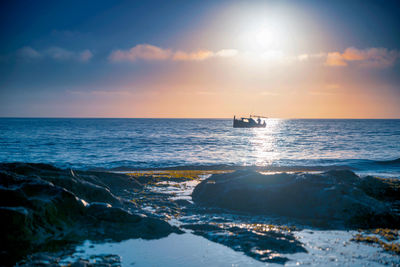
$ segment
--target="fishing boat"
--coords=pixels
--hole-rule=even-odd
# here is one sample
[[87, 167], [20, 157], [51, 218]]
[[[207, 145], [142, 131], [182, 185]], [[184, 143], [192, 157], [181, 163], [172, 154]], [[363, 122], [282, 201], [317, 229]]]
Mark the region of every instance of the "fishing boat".
[[[266, 126], [266, 121], [261, 118], [265, 119], [268, 117], [255, 115], [251, 115], [248, 117], [242, 117], [239, 119], [236, 118], [236, 116], [234, 116], [233, 121], [233, 127], [236, 128], [265, 128]], [[257, 120], [254, 119], [257, 118]]]

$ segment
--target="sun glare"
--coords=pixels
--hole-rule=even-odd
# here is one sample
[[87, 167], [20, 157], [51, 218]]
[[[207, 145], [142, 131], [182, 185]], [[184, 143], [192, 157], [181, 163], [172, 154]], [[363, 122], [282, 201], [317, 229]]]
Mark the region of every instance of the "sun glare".
[[283, 38], [282, 37], [278, 29], [272, 27], [264, 26], [265, 27], [261, 27], [255, 31], [254, 36], [254, 41], [256, 46], [260, 48], [271, 48], [275, 49], [279, 48], [279, 44], [282, 43]]
[[253, 52], [257, 52], [261, 53], [272, 50], [283, 50], [289, 46], [288, 38], [289, 33], [284, 24], [277, 21], [272, 22], [270, 21], [266, 22], [262, 20], [259, 21], [252, 23], [245, 31], [242, 35], [242, 42], [246, 50]]

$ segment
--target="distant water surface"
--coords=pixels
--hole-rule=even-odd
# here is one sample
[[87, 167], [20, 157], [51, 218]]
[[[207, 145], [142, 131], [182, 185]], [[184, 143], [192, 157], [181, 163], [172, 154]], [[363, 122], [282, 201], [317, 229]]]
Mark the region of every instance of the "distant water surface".
[[0, 162], [40, 162], [51, 163], [61, 167], [69, 167], [86, 169], [95, 167], [108, 168], [124, 167], [137, 168], [152, 168], [177, 166], [200, 165], [212, 166], [222, 164], [241, 166], [255, 165], [260, 166], [331, 166], [336, 165], [349, 166], [362, 172], [383, 173], [392, 176], [400, 176], [400, 154], [400, 120], [347, 120], [317, 119], [313, 120], [295, 119], [288, 120], [278, 119], [268, 119], [266, 129], [232, 129], [232, 120], [224, 119], [62, 119], [2, 118], [0, 122]]

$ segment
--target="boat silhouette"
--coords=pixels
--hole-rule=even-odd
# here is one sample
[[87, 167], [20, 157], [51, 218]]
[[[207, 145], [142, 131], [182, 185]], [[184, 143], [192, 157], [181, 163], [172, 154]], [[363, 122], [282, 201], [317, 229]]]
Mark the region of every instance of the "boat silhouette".
[[[264, 116], [252, 115], [248, 116], [250, 117], [241, 117], [240, 119], [236, 119], [236, 116], [234, 116], [233, 121], [233, 128], [264, 128], [266, 127], [266, 123], [265, 119], [264, 121], [260, 118], [268, 118]], [[257, 120], [253, 119], [256, 118], [257, 118]]]

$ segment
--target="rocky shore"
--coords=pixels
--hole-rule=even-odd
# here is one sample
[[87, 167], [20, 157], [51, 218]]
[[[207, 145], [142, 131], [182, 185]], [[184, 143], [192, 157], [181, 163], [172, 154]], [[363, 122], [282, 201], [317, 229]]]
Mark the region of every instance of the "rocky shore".
[[[255, 259], [260, 262], [284, 264], [290, 260], [289, 255], [309, 253], [309, 248], [296, 237], [304, 229], [339, 229], [346, 230], [360, 228], [367, 229], [347, 242], [365, 243], [373, 240], [388, 253], [399, 253], [399, 221], [400, 181], [393, 179], [383, 179], [369, 176], [361, 178], [349, 170], [336, 170], [317, 174], [303, 173], [262, 174], [253, 170], [186, 170], [142, 171], [124, 174], [101, 171], [79, 171], [68, 169], [60, 169], [47, 164], [5, 163], [0, 165], [0, 213], [4, 225], [1, 229], [0, 264], [5, 265], [35, 266], [42, 264], [84, 266], [97, 265], [89, 259], [78, 257], [66, 263], [64, 255], [70, 255], [75, 247], [87, 240], [94, 243], [116, 242], [138, 238], [152, 240], [168, 237], [171, 233], [197, 235]], [[93, 254], [98, 266], [121, 266], [121, 260], [117, 254]], [[372, 229], [385, 226], [386, 230]], [[392, 262], [399, 262], [398, 257]]]
[[27, 254], [38, 251], [56, 250], [69, 244], [89, 239], [98, 241], [111, 240], [118, 241], [133, 238], [153, 239], [167, 236], [171, 233], [181, 233], [179, 229], [158, 218], [151, 218], [143, 215], [133, 200], [129, 201], [130, 197], [135, 197], [134, 191], [139, 191], [144, 187], [135, 178], [117, 174], [66, 170], [59, 169], [49, 165], [16, 163], [14, 164], [0, 164], [0, 213], [3, 223], [0, 233], [2, 238], [1, 246], [0, 263], [7, 265], [12, 265]]

